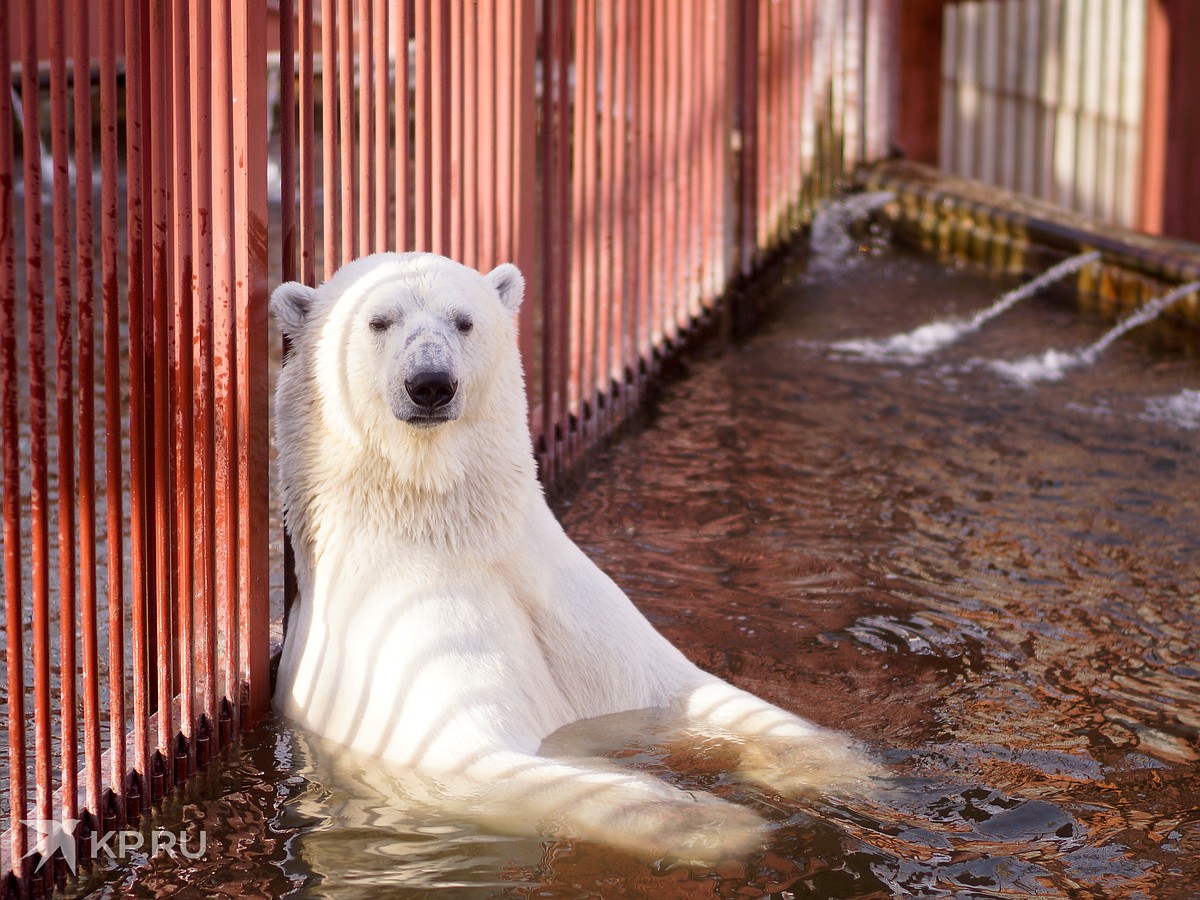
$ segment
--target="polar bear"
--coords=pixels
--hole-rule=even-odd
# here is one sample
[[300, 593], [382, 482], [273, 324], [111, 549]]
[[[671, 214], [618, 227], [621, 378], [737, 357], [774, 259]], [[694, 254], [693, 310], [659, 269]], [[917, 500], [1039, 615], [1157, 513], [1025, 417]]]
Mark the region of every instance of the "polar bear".
[[631, 710], [670, 709], [694, 736], [725, 740], [738, 749], [744, 774], [776, 792], [796, 792], [836, 777], [853, 780], [863, 771], [846, 741], [701, 670], [657, 632], [620, 589], [568, 538], [544, 500], [532, 452], [515, 324], [525, 280], [512, 263], [483, 274], [444, 257], [421, 253], [379, 253], [348, 263], [319, 288], [285, 282], [271, 295], [272, 312], [292, 345], [276, 387], [276, 429], [285, 520], [294, 545], [299, 595], [286, 635], [275, 694], [276, 709], [311, 732], [363, 753], [433, 777], [447, 798], [506, 828], [547, 830], [649, 853], [714, 859], [764, 842], [764, 822], [751, 810], [702, 793], [685, 793], [652, 776], [591, 759], [540, 756], [544, 739], [571, 723]]

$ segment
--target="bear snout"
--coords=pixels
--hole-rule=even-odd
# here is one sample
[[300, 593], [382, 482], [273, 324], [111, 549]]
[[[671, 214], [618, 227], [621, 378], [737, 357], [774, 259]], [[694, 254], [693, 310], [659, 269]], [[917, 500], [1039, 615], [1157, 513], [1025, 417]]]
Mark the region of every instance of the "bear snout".
[[405, 389], [410, 399], [418, 408], [421, 415], [431, 415], [444, 409], [454, 399], [458, 384], [447, 371], [421, 371], [404, 381]]

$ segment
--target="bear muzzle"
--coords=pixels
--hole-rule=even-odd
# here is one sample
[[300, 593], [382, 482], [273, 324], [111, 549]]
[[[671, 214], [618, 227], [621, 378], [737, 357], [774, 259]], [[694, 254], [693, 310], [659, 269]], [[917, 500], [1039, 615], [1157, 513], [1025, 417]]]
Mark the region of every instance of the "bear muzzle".
[[403, 402], [393, 404], [393, 411], [397, 418], [417, 427], [432, 427], [457, 417], [457, 405], [453, 403], [457, 393], [458, 382], [450, 373], [443, 370], [426, 370], [415, 373], [404, 381], [404, 397], [400, 398]]

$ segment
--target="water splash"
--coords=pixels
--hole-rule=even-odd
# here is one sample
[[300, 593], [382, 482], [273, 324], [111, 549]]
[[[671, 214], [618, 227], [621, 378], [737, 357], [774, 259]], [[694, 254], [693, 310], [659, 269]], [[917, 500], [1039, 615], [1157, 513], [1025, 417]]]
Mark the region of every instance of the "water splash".
[[1053, 381], [1061, 379], [1068, 370], [1092, 365], [1106, 349], [1118, 339], [1134, 329], [1155, 319], [1171, 306], [1200, 290], [1200, 280], [1183, 285], [1150, 301], [1138, 310], [1120, 322], [1093, 344], [1075, 351], [1050, 350], [1040, 355], [1029, 356], [1015, 361], [994, 361], [988, 364], [990, 368], [1002, 375], [1023, 384], [1030, 384], [1041, 381]]
[[1186, 389], [1177, 394], [1165, 397], [1152, 398], [1146, 401], [1145, 418], [1152, 421], [1163, 421], [1187, 430], [1200, 430], [1200, 391]]
[[875, 210], [894, 200], [896, 196], [889, 191], [855, 193], [832, 201], [816, 212], [812, 224], [809, 245], [811, 254], [808, 266], [808, 274], [829, 274], [845, 267], [856, 257], [859, 244], [849, 233], [850, 226], [866, 217]]
[[833, 344], [835, 350], [859, 355], [875, 361], [894, 361], [914, 363], [974, 332], [1015, 305], [1061, 279], [1077, 272], [1085, 266], [1100, 259], [1101, 255], [1097, 250], [1071, 257], [1057, 264], [1027, 283], [1002, 295], [990, 306], [967, 319], [953, 318], [929, 323], [909, 332], [895, 335], [882, 339], [860, 339], [844, 341]]

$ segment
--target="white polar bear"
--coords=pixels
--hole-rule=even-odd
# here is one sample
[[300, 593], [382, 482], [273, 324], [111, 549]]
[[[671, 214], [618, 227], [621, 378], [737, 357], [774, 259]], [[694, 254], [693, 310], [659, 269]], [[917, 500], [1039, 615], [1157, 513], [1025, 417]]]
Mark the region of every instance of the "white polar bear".
[[437, 779], [447, 797], [506, 827], [551, 829], [652, 854], [672, 853], [711, 858], [742, 851], [763, 840], [763, 821], [749, 810], [704, 794], [684, 793], [649, 775], [608, 765], [602, 760], [539, 757], [544, 738], [571, 722], [631, 710], [662, 707], [678, 713], [690, 731], [736, 744], [747, 775], [777, 791], [796, 791], [836, 775], [857, 776], [857, 760], [844, 741], [699, 669], [655, 630], [617, 586], [567, 537], [545, 502], [535, 471], [515, 326], [525, 280], [511, 263], [485, 275], [437, 255], [380, 253], [347, 264], [319, 289], [286, 282], [271, 297], [274, 315], [293, 344], [277, 384], [277, 437], [286, 521], [295, 548], [299, 595], [285, 641], [275, 697], [277, 709], [314, 733]]

